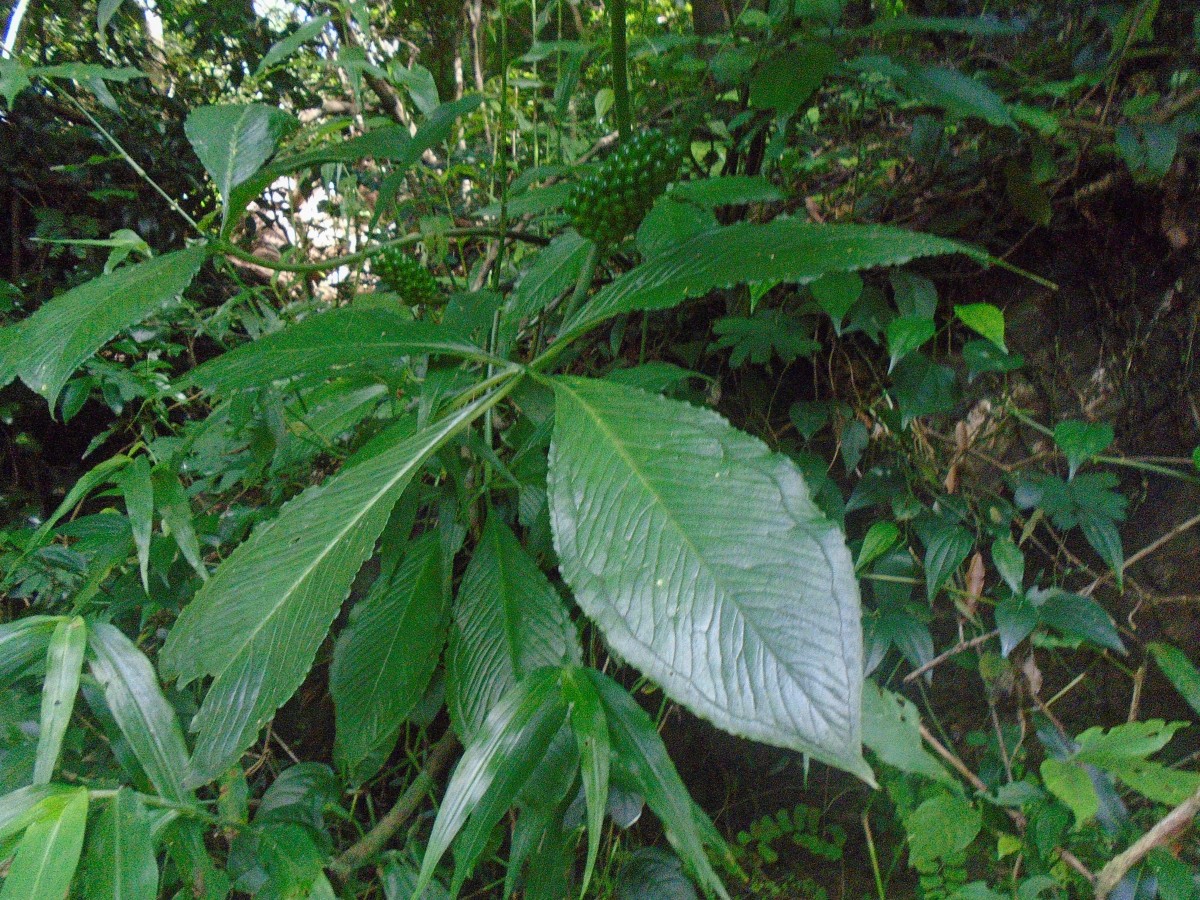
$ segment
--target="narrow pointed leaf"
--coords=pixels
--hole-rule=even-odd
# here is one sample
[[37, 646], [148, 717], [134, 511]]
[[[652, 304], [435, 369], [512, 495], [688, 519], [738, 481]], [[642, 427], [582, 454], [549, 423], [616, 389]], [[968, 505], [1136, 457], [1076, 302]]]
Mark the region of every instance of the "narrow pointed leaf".
[[[418, 897], [429, 884], [440, 860], [472, 814], [481, 814], [481, 819], [492, 819], [488, 832], [507, 808], [506, 803], [493, 820], [492, 815], [500, 805], [497, 800], [501, 794], [511, 802], [565, 720], [566, 711], [561, 700], [558, 670], [547, 666], [512, 686], [490, 713], [476, 738], [465, 751], [448, 785], [427, 845], [414, 897]], [[498, 778], [501, 782], [492, 794]]]
[[1147, 646], [1163, 673], [1193, 710], [1200, 714], [1200, 673], [1185, 653], [1177, 648], [1166, 643], [1154, 642]]
[[0, 892], [0, 900], [65, 900], [78, 864], [83, 842], [88, 806], [88, 791], [79, 787], [53, 814], [32, 823], [26, 830]]
[[24, 675], [28, 668], [45, 657], [49, 641], [60, 619], [52, 616], [31, 616], [0, 625], [0, 688], [5, 688], [11, 681]]
[[672, 698], [731, 733], [805, 753], [870, 780], [870, 771], [861, 757], [862, 643], [858, 587], [843, 534], [818, 510], [796, 465], [711, 412], [605, 381], [556, 378], [556, 415], [548, 481], [553, 530], [562, 573], [578, 601], [620, 655], [659, 683]]
[[[336, 722], [335, 758], [356, 785], [375, 774], [396, 739], [401, 724], [422, 699], [436, 668], [446, 636], [448, 606], [443, 585], [442, 558], [438, 536], [434, 533], [412, 545], [394, 576], [378, 580], [367, 596], [353, 607], [349, 626], [339, 635], [330, 672], [330, 689], [335, 704]], [[368, 759], [374, 764], [363, 768]]]
[[170, 532], [185, 559], [200, 576], [206, 579], [208, 574], [203, 562], [198, 539], [195, 532], [191, 505], [186, 491], [177, 473], [161, 463], [152, 470], [154, 501], [164, 524]]
[[153, 486], [151, 480], [151, 466], [145, 456], [137, 456], [120, 474], [118, 482], [124, 498], [137, 553], [142, 584], [145, 591], [149, 594], [149, 555], [152, 532], [154, 504]]
[[720, 897], [729, 900], [729, 895], [713, 868], [704, 849], [707, 842], [719, 853], [728, 853], [716, 831], [692, 801], [648, 715], [621, 686], [600, 672], [584, 670], [600, 697], [609, 727], [611, 744], [617, 763], [634, 784], [625, 786], [637, 789], [660, 820], [668, 839], [682, 860], [690, 866], [707, 892], [714, 892]]
[[509, 314], [517, 319], [536, 315], [573, 286], [581, 271], [592, 244], [573, 230], [567, 230], [536, 256], [532, 264], [524, 274], [513, 292]]
[[176, 298], [188, 287], [206, 256], [205, 248], [198, 246], [169, 254], [101, 276], [47, 302], [25, 321], [19, 342], [17, 370], [25, 384], [48, 401], [52, 410], [68, 378], [81, 364], [121, 331], [145, 319]]
[[42, 695], [39, 736], [34, 771], [34, 784], [45, 784], [50, 781], [61, 750], [63, 738], [70, 720], [78, 690], [87, 637], [87, 625], [81, 617], [59, 621], [50, 640], [47, 652], [47, 669]]
[[158, 893], [158, 870], [153, 837], [153, 819], [137, 795], [129, 788], [121, 788], [89, 829], [84, 866], [86, 877], [85, 897], [89, 900], [155, 900]]
[[580, 753], [581, 771], [587, 809], [588, 854], [580, 890], [581, 899], [586, 894], [598, 856], [608, 798], [611, 750], [608, 726], [602, 702], [592, 682], [580, 669], [565, 670], [562, 676], [563, 697], [568, 706], [570, 721]]
[[116, 627], [106, 623], [94, 623], [90, 629], [89, 642], [92, 653], [90, 671], [102, 689], [105, 701], [122, 734], [150, 782], [162, 797], [180, 803], [189, 801], [192, 795], [184, 786], [188, 761], [182, 730], [174, 710], [163, 694], [152, 666], [146, 656]]
[[855, 271], [874, 267], [901, 265], [918, 257], [962, 253], [980, 262], [989, 262], [991, 257], [967, 245], [934, 236], [887, 226], [843, 224], [819, 225], [793, 220], [778, 220], [765, 224], [740, 223], [702, 233], [654, 257], [604, 287], [563, 329], [563, 334], [577, 334], [610, 317], [631, 311], [669, 308], [690, 297], [699, 297], [714, 289], [741, 283], [774, 282], [807, 283], [829, 273]]
[[165, 674], [186, 683], [208, 674], [215, 678], [192, 725], [198, 735], [190, 766], [189, 786], [200, 785], [221, 775], [253, 740], [263, 725], [300, 685], [359, 568], [370, 553], [397, 499], [430, 454], [499, 399], [493, 392], [395, 446], [309, 490], [285, 505], [276, 519], [260, 527], [225, 560], [182, 613], [164, 645], [160, 663]]
[[74, 789], [55, 784], [25, 786], [0, 797], [0, 846], [10, 840], [34, 822], [52, 815], [57, 815]]
[[445, 353], [465, 358], [481, 358], [485, 354], [456, 332], [440, 325], [406, 319], [389, 309], [348, 307], [317, 315], [229, 352], [199, 367], [186, 380], [219, 395], [264, 386], [274, 381], [309, 375], [326, 378], [364, 367], [381, 367], [412, 354]]
[[511, 530], [494, 514], [490, 515], [459, 589], [448, 657], [448, 701], [452, 724], [465, 743], [470, 741], [496, 702], [522, 676], [541, 667], [582, 660], [575, 631], [557, 591], [518, 542]]

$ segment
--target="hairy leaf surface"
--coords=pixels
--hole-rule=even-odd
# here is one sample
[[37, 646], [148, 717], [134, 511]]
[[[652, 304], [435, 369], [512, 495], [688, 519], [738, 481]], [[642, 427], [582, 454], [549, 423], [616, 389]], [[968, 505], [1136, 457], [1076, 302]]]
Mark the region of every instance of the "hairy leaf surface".
[[861, 755], [862, 644], [858, 588], [843, 534], [819, 512], [796, 466], [711, 412], [606, 381], [556, 378], [556, 416], [549, 475], [551, 517], [562, 573], [584, 611], [597, 622], [616, 651], [662, 685], [671, 697], [731, 733], [806, 753], [870, 780], [872, 776]]

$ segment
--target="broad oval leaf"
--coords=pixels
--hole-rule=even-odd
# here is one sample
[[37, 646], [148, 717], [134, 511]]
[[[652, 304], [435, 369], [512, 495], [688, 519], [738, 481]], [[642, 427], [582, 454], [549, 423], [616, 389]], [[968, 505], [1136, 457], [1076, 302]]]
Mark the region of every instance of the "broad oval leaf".
[[447, 662], [448, 702], [452, 724], [464, 743], [469, 743], [501, 696], [523, 676], [543, 666], [581, 661], [578, 639], [560, 596], [505, 524], [492, 513], [459, 588]]
[[280, 108], [259, 103], [247, 104], [208, 106], [193, 109], [184, 125], [185, 134], [215, 185], [223, 201], [228, 201], [234, 188], [254, 175], [274, 153], [279, 139], [296, 125], [296, 120]]
[[92, 655], [90, 671], [104, 692], [105, 703], [150, 782], [161, 796], [178, 803], [191, 801], [191, 794], [184, 786], [188, 762], [187, 751], [180, 725], [174, 710], [163, 694], [150, 661], [118, 628], [106, 623], [94, 623], [90, 629], [89, 642]]
[[962, 253], [980, 262], [992, 261], [985, 253], [962, 243], [889, 226], [844, 224], [820, 225], [793, 220], [778, 220], [765, 224], [741, 223], [704, 232], [645, 262], [607, 285], [563, 327], [563, 335], [577, 334], [610, 317], [631, 311], [666, 309], [689, 297], [701, 296], [711, 290], [739, 283], [774, 282], [806, 283], [832, 272], [847, 272], [881, 266], [901, 265], [918, 257]]
[[448, 615], [439, 535], [430, 534], [413, 545], [392, 578], [380, 577], [365, 598], [354, 605], [349, 626], [339, 635], [330, 672], [330, 688], [335, 705], [336, 721], [335, 757], [355, 785], [374, 775], [393, 747], [401, 725], [422, 698], [435, 671], [446, 636]]
[[404, 441], [310, 489], [284, 506], [277, 518], [259, 528], [225, 560], [181, 614], [164, 645], [160, 663], [164, 673], [185, 683], [209, 674], [215, 678], [191, 727], [199, 733], [190, 766], [188, 786], [201, 785], [221, 775], [253, 741], [259, 730], [300, 685], [360, 566], [370, 553], [397, 499], [430, 454], [503, 396], [503, 389], [485, 396]]
[[64, 736], [71, 717], [79, 687], [81, 671], [86, 648], [87, 626], [83, 619], [77, 616], [58, 623], [48, 645], [46, 675], [43, 685], [39, 734], [33, 778], [34, 784], [44, 784], [50, 781], [60, 753]]
[[556, 378], [556, 415], [548, 478], [552, 524], [562, 573], [585, 613], [595, 620], [617, 653], [661, 684], [669, 696], [729, 732], [805, 753], [871, 781], [872, 775], [861, 754], [862, 641], [858, 587], [843, 534], [817, 508], [796, 465], [711, 412], [605, 381]]
[[188, 376], [187, 381], [219, 394], [225, 394], [307, 374], [330, 378], [354, 368], [377, 367], [411, 354], [444, 353], [470, 359], [482, 359], [486, 354], [455, 331], [432, 323], [413, 321], [387, 309], [348, 307], [317, 315], [229, 352], [199, 367]]
[[0, 900], [65, 900], [81, 854], [88, 808], [88, 790], [78, 787], [63, 802], [50, 807], [48, 815], [32, 823], [25, 831], [0, 893]]
[[207, 255], [202, 245], [169, 254], [98, 277], [47, 302], [25, 321], [13, 352], [17, 372], [28, 386], [47, 400], [53, 410], [60, 392], [73, 372], [120, 331], [143, 320], [177, 297], [188, 287]]

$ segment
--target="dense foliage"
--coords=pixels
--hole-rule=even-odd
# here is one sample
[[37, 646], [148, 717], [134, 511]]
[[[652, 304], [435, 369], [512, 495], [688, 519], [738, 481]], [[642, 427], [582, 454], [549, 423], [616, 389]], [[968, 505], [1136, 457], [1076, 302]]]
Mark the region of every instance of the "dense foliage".
[[1200, 711], [1195, 582], [1186, 563], [1200, 481], [1197, 266], [1200, 15], [1185, 4], [796, 2], [590, 3], [206, 3], [16, 3], [0, 63], [5, 265], [0, 271], [0, 395], [6, 476], [0, 507], [0, 898], [656, 897], [1194, 898], [1200, 890], [1200, 778], [1188, 726]]

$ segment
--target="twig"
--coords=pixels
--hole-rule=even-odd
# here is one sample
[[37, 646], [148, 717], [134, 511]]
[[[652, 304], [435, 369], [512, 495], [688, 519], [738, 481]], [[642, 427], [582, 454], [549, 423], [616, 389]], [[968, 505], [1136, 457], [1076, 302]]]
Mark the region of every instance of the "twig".
[[[1122, 575], [1130, 567], [1156, 551], [1179, 535], [1200, 523], [1200, 513], [1176, 526], [1145, 547], [1130, 556], [1122, 565], [1121, 569]], [[1111, 571], [1107, 571], [1099, 576], [1087, 587], [1081, 593], [1086, 596], [1090, 596], [1097, 587], [1112, 575]]]
[[1104, 900], [1119, 883], [1130, 869], [1139, 862], [1153, 849], [1163, 845], [1188, 826], [1200, 810], [1200, 789], [1177, 806], [1127, 849], [1106, 864], [1095, 881], [1095, 897], [1099, 900]]
[[424, 766], [393, 806], [366, 834], [330, 864], [329, 871], [338, 881], [345, 881], [384, 847], [396, 831], [404, 825], [417, 811], [436, 781], [449, 766], [459, 746], [458, 740], [452, 730], [448, 730], [432, 748]]
[[997, 629], [960, 643], [940, 654], [906, 675], [903, 680], [904, 683], [911, 683], [928, 671], [939, 665], [946, 660], [960, 653], [978, 646], [999, 635], [999, 630]]

